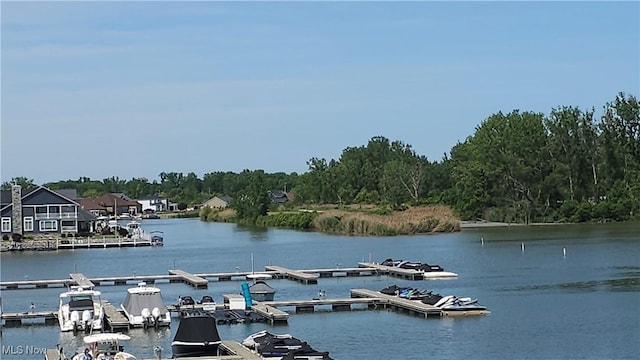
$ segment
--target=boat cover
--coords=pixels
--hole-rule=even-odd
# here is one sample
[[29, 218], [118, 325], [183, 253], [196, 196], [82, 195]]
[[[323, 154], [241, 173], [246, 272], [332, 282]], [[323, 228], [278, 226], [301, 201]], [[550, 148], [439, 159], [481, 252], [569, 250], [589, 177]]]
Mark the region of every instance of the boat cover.
[[221, 340], [218, 332], [215, 318], [210, 314], [206, 312], [198, 310], [192, 311], [185, 311], [182, 316], [180, 323], [173, 341], [181, 343], [199, 343], [208, 344], [219, 343]]
[[141, 315], [142, 309], [147, 308], [150, 312], [154, 308], [158, 308], [160, 311], [160, 316], [165, 316], [168, 310], [162, 299], [160, 292], [150, 292], [146, 293], [128, 293], [123, 304], [123, 306], [129, 314], [136, 316]]

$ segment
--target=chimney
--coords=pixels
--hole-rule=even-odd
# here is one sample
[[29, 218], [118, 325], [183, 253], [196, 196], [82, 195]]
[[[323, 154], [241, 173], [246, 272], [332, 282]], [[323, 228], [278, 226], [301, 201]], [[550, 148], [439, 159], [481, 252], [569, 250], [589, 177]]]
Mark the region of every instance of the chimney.
[[22, 204], [21, 199], [22, 195], [21, 186], [16, 184], [12, 186], [12, 231], [15, 234], [23, 235], [23, 229], [22, 208]]

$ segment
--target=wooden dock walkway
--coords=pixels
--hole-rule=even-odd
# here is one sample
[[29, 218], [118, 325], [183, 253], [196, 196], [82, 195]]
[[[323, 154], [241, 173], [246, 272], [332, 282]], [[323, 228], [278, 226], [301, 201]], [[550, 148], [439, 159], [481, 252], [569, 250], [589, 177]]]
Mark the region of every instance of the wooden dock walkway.
[[268, 271], [271, 271], [280, 274], [280, 276], [284, 278], [298, 281], [304, 284], [317, 284], [319, 276], [313, 274], [309, 274], [302, 271], [297, 270], [293, 270], [286, 268], [278, 266], [269, 265], [264, 268]]
[[57, 311], [37, 311], [33, 312], [7, 313], [2, 312], [1, 319], [3, 322], [2, 326], [11, 327], [15, 327], [24, 325], [28, 321], [36, 319], [44, 319], [44, 325], [53, 325], [58, 324]]
[[44, 359], [47, 360], [67, 360], [68, 358], [62, 353], [61, 353], [59, 349], [46, 349]]
[[197, 289], [206, 289], [208, 286], [208, 280], [182, 270], [175, 269], [173, 270], [169, 270], [169, 275], [174, 275], [178, 276], [172, 280], [175, 282], [183, 282], [188, 284], [192, 286]]
[[289, 314], [265, 303], [257, 303], [252, 305], [251, 309], [266, 318], [271, 324], [284, 323], [288, 321]]
[[93, 289], [95, 286], [84, 274], [80, 273], [71, 273], [70, 276], [73, 281], [79, 286], [84, 289]]
[[261, 302], [257, 304], [274, 308], [287, 307], [295, 307], [296, 313], [314, 312], [318, 306], [325, 306], [329, 305], [333, 311], [352, 310], [352, 305], [367, 305], [368, 308], [374, 307], [381, 301], [379, 298], [371, 297], [362, 297], [358, 298], [329, 298], [306, 300], [288, 300]]
[[117, 308], [108, 301], [102, 299], [102, 303], [105, 315], [105, 324], [108, 329], [113, 332], [117, 332], [122, 330], [126, 331], [131, 327], [128, 320], [124, 314], [123, 311]]

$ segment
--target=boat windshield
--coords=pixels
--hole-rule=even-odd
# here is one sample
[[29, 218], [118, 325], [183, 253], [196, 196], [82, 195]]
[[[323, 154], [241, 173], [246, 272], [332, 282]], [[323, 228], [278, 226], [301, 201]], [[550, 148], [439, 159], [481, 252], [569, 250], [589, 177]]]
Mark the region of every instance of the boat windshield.
[[93, 309], [93, 301], [91, 297], [89, 296], [73, 296], [69, 302], [69, 307], [73, 309], [82, 309], [86, 308], [89, 309]]

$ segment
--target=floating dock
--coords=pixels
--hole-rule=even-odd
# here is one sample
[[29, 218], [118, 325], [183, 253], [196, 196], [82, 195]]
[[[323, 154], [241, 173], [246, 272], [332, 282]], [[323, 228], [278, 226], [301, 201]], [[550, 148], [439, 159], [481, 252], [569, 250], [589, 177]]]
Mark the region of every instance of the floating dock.
[[197, 289], [206, 289], [208, 286], [208, 280], [199, 276], [192, 274], [182, 270], [169, 270], [169, 274], [177, 276], [169, 282], [182, 282], [190, 285]]
[[124, 314], [122, 310], [117, 308], [109, 302], [105, 300], [102, 300], [103, 307], [105, 316], [105, 325], [111, 332], [125, 331], [129, 329], [130, 325], [128, 320]]
[[[193, 274], [179, 269], [172, 269], [165, 275], [138, 275], [88, 278], [82, 274], [70, 274], [70, 279], [0, 281], [0, 289], [4, 290], [25, 289], [36, 289], [54, 287], [68, 287], [72, 285], [78, 285], [84, 288], [91, 288], [90, 283], [94, 286], [107, 285], [134, 285], [140, 282], [151, 284], [161, 281], [171, 283], [180, 282], [188, 284], [198, 289], [208, 287], [208, 282], [215, 281], [247, 281], [247, 276], [255, 273], [248, 271], [244, 272], [202, 273]], [[422, 280], [426, 278], [455, 278], [457, 274], [449, 272], [434, 272], [426, 273], [411, 269], [405, 269], [364, 262], [359, 262], [357, 268], [338, 268], [295, 270], [279, 266], [271, 265], [265, 266], [265, 271], [261, 273], [276, 279], [286, 279], [296, 281], [303, 284], [317, 284], [320, 277], [331, 277], [376, 276], [388, 275], [410, 280]]]
[[284, 267], [270, 265], [265, 267], [267, 271], [271, 271], [277, 273], [279, 277], [287, 279], [294, 280], [300, 282], [304, 284], [317, 284], [319, 276], [314, 274], [310, 274], [303, 271], [296, 270], [292, 270]]
[[388, 266], [375, 263], [365, 262], [359, 262], [358, 266], [362, 268], [372, 269], [373, 270], [380, 274], [388, 275], [405, 279], [410, 280], [441, 279], [439, 278], [454, 278], [459, 275], [455, 273], [446, 271], [434, 271], [426, 272], [413, 269], [406, 269], [392, 266]]
[[397, 296], [384, 294], [379, 292], [366, 289], [351, 289], [351, 296], [354, 297], [376, 298], [380, 300], [378, 304], [393, 310], [408, 312], [410, 314], [423, 316], [426, 318], [436, 316], [434, 317], [470, 316], [487, 315], [491, 313], [489, 310], [479, 310], [457, 311], [443, 309], [422, 302], [417, 300], [412, 300], [401, 298]]

